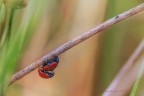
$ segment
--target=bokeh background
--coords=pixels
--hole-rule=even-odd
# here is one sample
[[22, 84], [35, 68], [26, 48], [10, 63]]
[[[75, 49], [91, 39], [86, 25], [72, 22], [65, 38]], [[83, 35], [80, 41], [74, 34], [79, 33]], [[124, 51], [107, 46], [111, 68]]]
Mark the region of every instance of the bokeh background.
[[[105, 92], [114, 93], [115, 95], [110, 96], [128, 96], [131, 91], [132, 87], [127, 87], [133, 85], [133, 83], [128, 83], [131, 79], [131, 77], [128, 77], [126, 81], [120, 82], [121, 88], [118, 92], [116, 90], [106, 91], [105, 90], [131, 55], [144, 36], [144, 13], [139, 14], [121, 22], [96, 35], [76, 46], [65, 52], [59, 56], [60, 60], [58, 67], [55, 70], [55, 76], [50, 79], [44, 79], [38, 76], [37, 69], [16, 82], [8, 87], [8, 82], [12, 74], [17, 72], [35, 61], [49, 52], [56, 48], [86, 31], [119, 14], [143, 2], [143, 0], [0, 0], [0, 43], [1, 41], [0, 52], [1, 56], [0, 57], [0, 91], [1, 95], [12, 96], [100, 96]], [[143, 91], [142, 93], [143, 86], [141, 86], [136, 96], [143, 96]], [[129, 74], [133, 74], [133, 70], [132, 72]]]

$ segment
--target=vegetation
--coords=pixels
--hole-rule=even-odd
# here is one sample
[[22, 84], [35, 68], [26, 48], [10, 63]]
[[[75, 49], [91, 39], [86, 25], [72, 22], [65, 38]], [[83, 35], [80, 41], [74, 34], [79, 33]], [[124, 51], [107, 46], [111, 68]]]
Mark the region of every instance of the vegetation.
[[144, 14], [137, 15], [113, 26], [104, 32], [97, 35], [61, 55], [60, 56], [60, 62], [57, 69], [55, 71], [55, 76], [51, 79], [46, 80], [39, 77], [37, 71], [34, 71], [12, 85], [8, 86], [11, 76], [15, 73], [27, 66], [41, 57], [45, 54], [61, 45], [66, 42], [79, 35], [83, 32], [90, 29], [106, 20], [123, 12], [143, 2], [140, 0], [134, 0], [130, 2], [127, 0], [123, 1], [109, 0], [107, 2], [104, 0], [85, 0], [70, 0], [24, 0], [0, 0], [0, 83], [0, 96], [48, 96], [46, 95], [55, 96], [99, 96], [103, 94], [105, 96], [143, 96], [143, 78], [142, 74], [143, 72], [143, 47], [141, 50], [140, 54], [137, 55], [131, 66], [127, 71], [124, 76], [117, 81], [117, 85], [114, 89], [108, 90], [113, 82], [114, 77], [117, 78], [117, 73], [121, 72], [121, 68], [125, 68], [128, 60], [133, 56], [132, 54], [140, 42], [143, 42], [144, 35], [143, 20]]

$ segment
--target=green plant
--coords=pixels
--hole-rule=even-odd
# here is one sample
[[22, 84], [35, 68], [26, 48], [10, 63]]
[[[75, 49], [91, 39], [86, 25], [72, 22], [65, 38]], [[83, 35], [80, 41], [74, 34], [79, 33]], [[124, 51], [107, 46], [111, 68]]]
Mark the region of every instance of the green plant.
[[[40, 17], [43, 16], [44, 13], [45, 12], [40, 10], [45, 10], [46, 6], [46, 5], [48, 1], [44, 0], [42, 0], [39, 4], [39, 0], [31, 0], [27, 3], [31, 4], [31, 6], [26, 6], [27, 4], [25, 0], [7, 0], [3, 1], [1, 0], [0, 5], [0, 17], [1, 15], [0, 22], [0, 38], [0, 73], [0, 96], [3, 96], [5, 93], [8, 86], [10, 77], [16, 70], [19, 66], [18, 62], [26, 47], [29, 41], [36, 29], [36, 25], [37, 27], [39, 25]], [[21, 9], [25, 9], [25, 11], [23, 10]], [[23, 16], [20, 15], [23, 14]], [[22, 18], [19, 18], [20, 17]]]

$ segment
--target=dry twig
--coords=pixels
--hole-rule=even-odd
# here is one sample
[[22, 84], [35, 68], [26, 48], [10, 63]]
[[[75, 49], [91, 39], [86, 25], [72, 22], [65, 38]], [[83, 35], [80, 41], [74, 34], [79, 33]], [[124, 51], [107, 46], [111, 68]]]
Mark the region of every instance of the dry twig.
[[51, 52], [47, 54], [38, 60], [22, 70], [12, 76], [12, 77], [9, 84], [11, 84], [18, 80], [24, 76], [28, 74], [32, 71], [34, 70], [43, 64], [43, 62], [46, 58], [50, 59], [61, 54], [74, 46], [78, 44], [91, 37], [99, 32], [104, 30], [112, 25], [117, 23], [125, 19], [138, 13], [143, 11], [144, 9], [144, 3], [143, 3], [139, 5], [134, 8], [131, 9], [125, 12], [114, 17], [94, 28], [86, 32], [85, 32], [79, 36], [64, 44], [59, 47]]

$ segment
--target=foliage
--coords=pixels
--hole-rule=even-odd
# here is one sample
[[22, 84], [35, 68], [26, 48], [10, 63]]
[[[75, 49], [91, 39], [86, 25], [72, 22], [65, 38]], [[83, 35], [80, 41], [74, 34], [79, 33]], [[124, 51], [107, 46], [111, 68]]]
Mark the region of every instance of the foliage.
[[[18, 60], [19, 61], [21, 56], [22, 55], [25, 48], [36, 29], [36, 26], [38, 26], [41, 15], [42, 17], [43, 11], [42, 12], [41, 9], [44, 10], [48, 1], [42, 0], [40, 4], [39, 1], [40, 0], [30, 0], [28, 3], [32, 5], [26, 7], [27, 3], [23, 0], [5, 0], [5, 2], [2, 2], [0, 9], [0, 17], [1, 15], [0, 22], [0, 36], [1, 34], [0, 43], [0, 82], [0, 96], [3, 96], [5, 93], [7, 89], [9, 80], [10, 80], [10, 76], [14, 73], [19, 66]], [[23, 8], [26, 8], [25, 11], [22, 11]], [[21, 14], [25, 14], [22, 17], [21, 16]], [[21, 18], [19, 18], [20, 16]]]

